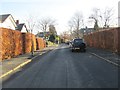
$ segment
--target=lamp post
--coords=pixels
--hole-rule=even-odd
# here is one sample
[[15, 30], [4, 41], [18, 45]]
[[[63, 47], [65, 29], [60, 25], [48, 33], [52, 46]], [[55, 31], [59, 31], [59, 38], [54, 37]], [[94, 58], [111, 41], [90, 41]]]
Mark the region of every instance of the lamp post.
[[31, 40], [32, 44], [31, 51], [31, 57], [35, 56], [34, 55], [34, 46], [33, 39], [33, 35], [32, 34], [33, 30], [31, 28]]

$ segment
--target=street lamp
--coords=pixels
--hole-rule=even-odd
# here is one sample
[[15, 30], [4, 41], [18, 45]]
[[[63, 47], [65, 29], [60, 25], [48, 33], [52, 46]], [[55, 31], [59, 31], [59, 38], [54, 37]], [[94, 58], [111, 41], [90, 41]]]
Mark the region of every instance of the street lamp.
[[31, 57], [35, 56], [34, 55], [34, 46], [33, 39], [33, 35], [32, 34], [33, 30], [31, 28], [31, 40], [32, 44], [31, 51]]

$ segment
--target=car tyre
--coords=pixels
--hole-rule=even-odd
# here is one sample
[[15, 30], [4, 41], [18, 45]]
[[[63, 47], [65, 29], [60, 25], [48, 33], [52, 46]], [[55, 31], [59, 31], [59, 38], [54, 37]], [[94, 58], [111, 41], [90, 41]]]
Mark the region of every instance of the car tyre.
[[86, 49], [83, 49], [83, 52], [86, 52]]
[[72, 51], [73, 52], [74, 52], [73, 48]]
[[82, 48], [84, 49], [81, 49], [81, 52], [86, 52], [86, 49]]

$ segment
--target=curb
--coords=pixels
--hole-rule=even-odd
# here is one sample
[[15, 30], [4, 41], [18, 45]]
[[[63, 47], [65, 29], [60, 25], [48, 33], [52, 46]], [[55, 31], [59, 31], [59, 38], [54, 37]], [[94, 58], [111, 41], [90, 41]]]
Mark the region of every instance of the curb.
[[120, 66], [119, 64], [113, 62], [108, 59], [102, 57], [94, 53], [90, 52], [89, 53], [95, 56], [108, 62], [116, 66]]
[[29, 60], [19, 65], [11, 70], [10, 70], [4, 74], [0, 76], [0, 79], [12, 73], [18, 69], [22, 68], [24, 66], [32, 61], [32, 60], [40, 55], [42, 55], [48, 52], [49, 51], [51, 50], [48, 50], [48, 51], [41, 53], [36, 56], [32, 57], [34, 58], [28, 59]]
[[31, 62], [33, 60], [29, 60], [19, 65], [13, 69], [0, 76], [0, 79], [10, 74], [18, 69]]

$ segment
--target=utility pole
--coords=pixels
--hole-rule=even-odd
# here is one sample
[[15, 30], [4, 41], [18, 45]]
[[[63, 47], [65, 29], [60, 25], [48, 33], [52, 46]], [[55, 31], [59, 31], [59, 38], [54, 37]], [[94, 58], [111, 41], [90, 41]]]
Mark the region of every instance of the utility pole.
[[32, 34], [33, 30], [31, 28], [31, 40], [32, 44], [31, 51], [31, 55], [33, 58], [34, 54], [34, 46], [33, 39], [33, 35]]

